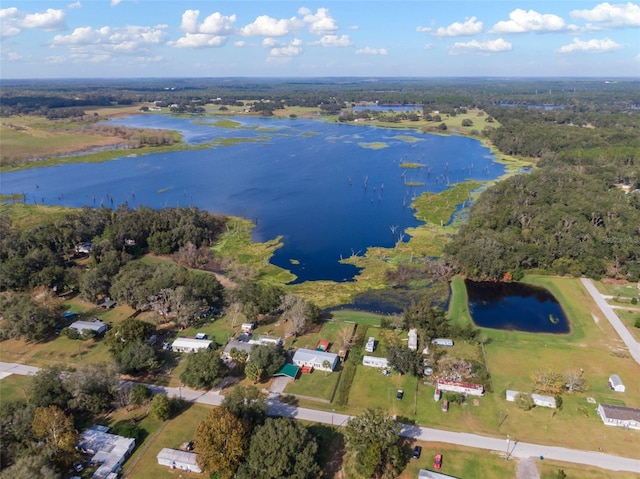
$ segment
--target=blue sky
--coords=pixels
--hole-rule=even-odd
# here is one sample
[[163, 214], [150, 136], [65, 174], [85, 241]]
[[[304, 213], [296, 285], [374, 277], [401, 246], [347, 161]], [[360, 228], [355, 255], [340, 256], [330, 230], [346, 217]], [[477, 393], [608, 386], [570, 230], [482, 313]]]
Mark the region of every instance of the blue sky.
[[363, 0], [309, 1], [287, 0], [235, 1], [153, 0], [88, 0], [54, 1], [2, 0], [0, 11], [0, 78], [228, 77], [401, 76], [424, 77], [459, 76], [559, 76], [640, 77], [640, 4], [636, 2], [549, 1], [541, 0], [464, 1], [400, 0], [387, 1]]

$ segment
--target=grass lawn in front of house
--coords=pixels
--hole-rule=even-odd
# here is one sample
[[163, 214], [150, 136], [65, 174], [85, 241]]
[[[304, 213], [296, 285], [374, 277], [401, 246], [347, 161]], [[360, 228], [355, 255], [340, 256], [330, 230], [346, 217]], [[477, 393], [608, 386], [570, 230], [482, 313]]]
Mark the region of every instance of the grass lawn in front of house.
[[302, 374], [301, 372], [296, 380], [290, 382], [285, 389], [285, 394], [303, 395], [312, 398], [317, 398], [321, 400], [330, 401], [340, 376], [339, 372], [340, 366], [337, 366], [336, 371], [330, 372], [323, 371], [315, 369], [311, 374]]
[[6, 403], [19, 400], [28, 401], [29, 399], [28, 395], [32, 379], [30, 376], [26, 376], [14, 374], [0, 379], [0, 403]]
[[178, 450], [183, 444], [193, 440], [198, 425], [204, 420], [211, 409], [211, 406], [196, 404], [191, 404], [188, 408], [176, 417], [160, 424], [156, 431], [150, 434], [141, 447], [136, 450], [133, 455], [125, 464], [123, 470], [123, 476], [138, 479], [176, 479], [180, 476], [184, 479], [191, 477], [205, 477], [201, 474], [192, 473], [187, 474], [179, 470], [172, 470], [166, 466], [162, 466], [157, 463], [157, 455], [161, 449], [166, 447]]
[[632, 311], [621, 309], [616, 309], [615, 312], [618, 317], [619, 317], [626, 327], [634, 337], [636, 341], [640, 342], [640, 328], [635, 326], [636, 321], [640, 320], [640, 311]]

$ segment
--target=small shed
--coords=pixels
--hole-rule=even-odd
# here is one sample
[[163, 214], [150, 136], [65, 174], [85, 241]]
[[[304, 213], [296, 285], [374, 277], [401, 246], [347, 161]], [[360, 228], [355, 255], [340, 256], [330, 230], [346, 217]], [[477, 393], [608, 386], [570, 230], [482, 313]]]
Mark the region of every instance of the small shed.
[[555, 408], [557, 407], [556, 403], [556, 399], [552, 396], [541, 395], [534, 393], [530, 395], [535, 405], [537, 406], [544, 407]]
[[384, 369], [388, 368], [388, 362], [387, 358], [370, 356], [366, 355], [363, 358], [362, 363], [364, 366], [373, 367]]
[[614, 374], [609, 377], [609, 384], [610, 388], [617, 392], [625, 392], [626, 388], [620, 377], [616, 374]]
[[189, 353], [201, 350], [210, 349], [212, 344], [212, 340], [204, 340], [192, 338], [177, 338], [172, 344], [172, 350], [176, 352], [184, 352]]
[[324, 352], [328, 351], [330, 345], [329, 341], [323, 340], [319, 340], [316, 345], [315, 349], [319, 351], [324, 351]]
[[157, 455], [158, 464], [183, 471], [200, 473], [201, 470], [197, 463], [197, 454], [190, 452], [167, 448], [163, 448]]
[[375, 350], [375, 338], [373, 337], [369, 337], [365, 346], [365, 351], [368, 352], [374, 352]]
[[516, 398], [519, 393], [519, 391], [511, 390], [506, 390], [506, 401], [511, 402], [515, 402]]
[[[335, 354], [322, 351], [299, 348], [295, 353], [293, 357], [293, 363], [301, 367], [307, 366], [316, 369], [326, 371], [333, 371], [337, 364], [338, 356]], [[329, 369], [323, 365], [324, 361], [329, 361]]]
[[255, 323], [251, 322], [244, 322], [246, 323], [242, 323], [241, 328], [242, 331], [248, 333], [252, 333], [255, 327]]
[[444, 338], [435, 338], [430, 342], [433, 344], [440, 346], [450, 347], [454, 345], [454, 343], [452, 339]]
[[291, 378], [295, 380], [298, 376], [300, 369], [299, 367], [293, 364], [289, 363], [285, 363], [280, 370], [276, 372], [273, 376], [276, 377], [281, 376], [285, 376]]

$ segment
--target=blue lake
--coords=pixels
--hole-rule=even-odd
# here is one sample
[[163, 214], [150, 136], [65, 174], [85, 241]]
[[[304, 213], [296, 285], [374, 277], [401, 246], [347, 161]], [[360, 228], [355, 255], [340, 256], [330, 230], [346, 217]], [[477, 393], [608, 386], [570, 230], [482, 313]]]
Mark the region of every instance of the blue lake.
[[469, 310], [474, 323], [478, 326], [496, 329], [551, 333], [566, 333], [570, 332], [569, 323], [559, 303], [548, 290], [522, 283], [482, 282], [466, 281], [466, 285], [469, 302]]
[[[225, 128], [215, 125], [221, 119], [189, 119], [153, 114], [116, 119], [109, 123], [138, 127], [179, 130], [190, 145], [202, 145], [219, 138], [252, 138], [260, 141], [188, 151], [154, 154], [138, 157], [125, 151], [120, 159], [101, 163], [79, 163], [2, 174], [1, 193], [25, 193], [27, 202], [72, 206], [116, 206], [125, 202], [131, 207], [142, 205], [154, 207], [195, 206], [216, 213], [241, 216], [255, 221], [254, 240], [263, 241], [282, 236], [285, 245], [276, 252], [271, 262], [291, 271], [298, 277], [297, 282], [316, 280], [352, 281], [358, 268], [339, 263], [341, 257], [364, 253], [369, 246], [391, 247], [402, 239], [400, 233], [421, 223], [410, 208], [411, 200], [426, 191], [441, 192], [454, 183], [470, 179], [485, 181], [495, 179], [505, 172], [505, 166], [496, 162], [489, 150], [476, 140], [462, 137], [430, 135], [412, 131], [328, 123], [308, 119], [228, 118], [242, 123], [239, 128]], [[426, 166], [416, 169], [400, 169], [402, 162], [417, 162]], [[408, 182], [423, 183], [419, 186], [406, 186]], [[397, 226], [396, 233], [392, 235], [391, 226]]]

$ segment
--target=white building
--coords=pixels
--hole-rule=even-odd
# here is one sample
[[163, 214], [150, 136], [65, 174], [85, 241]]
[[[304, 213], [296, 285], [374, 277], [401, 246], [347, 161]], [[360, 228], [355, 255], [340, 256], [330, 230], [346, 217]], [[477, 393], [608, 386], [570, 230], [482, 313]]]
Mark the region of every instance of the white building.
[[228, 360], [232, 359], [231, 352], [234, 348], [238, 351], [243, 351], [247, 353], [247, 360], [250, 356], [250, 354], [254, 344], [251, 344], [248, 342], [239, 341], [235, 340], [231, 340], [226, 345], [222, 354], [222, 358]]
[[255, 326], [255, 323], [251, 322], [245, 322], [247, 323], [242, 323], [241, 328], [242, 331], [248, 333], [252, 333]]
[[609, 385], [614, 391], [619, 392], [625, 392], [626, 388], [620, 377], [616, 374], [614, 374], [609, 377]]
[[[557, 408], [556, 399], [552, 396], [548, 396], [534, 393], [530, 395], [533, 401], [536, 406], [553, 408]], [[510, 402], [515, 402], [517, 396], [520, 392], [512, 390], [506, 390], [506, 400]]]
[[80, 334], [82, 334], [84, 330], [93, 331], [97, 335], [104, 333], [108, 329], [108, 325], [95, 317], [92, 321], [76, 321], [72, 323], [68, 328], [76, 331]]
[[256, 340], [252, 339], [248, 341], [249, 344], [256, 345], [261, 345], [280, 346], [283, 344], [283, 340], [279, 337], [275, 337], [259, 336]]
[[450, 347], [454, 345], [453, 340], [446, 338], [435, 338], [433, 339], [432, 339], [431, 343], [439, 346], [443, 346]]
[[436, 387], [442, 391], [450, 391], [465, 394], [479, 396], [484, 396], [484, 386], [480, 384], [475, 384], [466, 382], [452, 381], [440, 379], [437, 382]]
[[640, 409], [634, 408], [630, 408], [619, 406], [600, 404], [597, 409], [598, 414], [606, 425], [636, 429], [640, 429]]
[[197, 454], [179, 450], [167, 448], [163, 448], [157, 455], [158, 464], [182, 471], [199, 473], [202, 472], [197, 463]]
[[78, 449], [83, 453], [92, 455], [92, 461], [100, 466], [94, 473], [92, 477], [98, 479], [104, 479], [115, 477], [120, 470], [122, 465], [134, 449], [135, 445], [135, 439], [120, 436], [108, 433], [109, 428], [102, 426], [95, 425], [82, 433], [78, 446]]
[[211, 340], [206, 340], [191, 338], [177, 338], [172, 344], [172, 350], [176, 352], [184, 352], [189, 353], [202, 350], [209, 349], [211, 348], [212, 342]]
[[418, 347], [418, 340], [417, 329], [413, 328], [409, 330], [408, 337], [408, 348], [413, 351], [416, 351]]
[[373, 337], [369, 337], [367, 342], [365, 346], [365, 351], [368, 352], [374, 352], [375, 350], [375, 338]]
[[364, 366], [373, 367], [384, 369], [388, 368], [388, 360], [385, 358], [365, 355], [363, 358], [362, 363]]
[[[333, 371], [336, 366], [338, 361], [338, 357], [336, 354], [322, 351], [299, 348], [295, 353], [292, 360], [295, 365], [302, 367], [307, 366], [315, 369], [327, 371]], [[324, 361], [328, 361], [331, 367], [326, 368], [323, 364]]]

